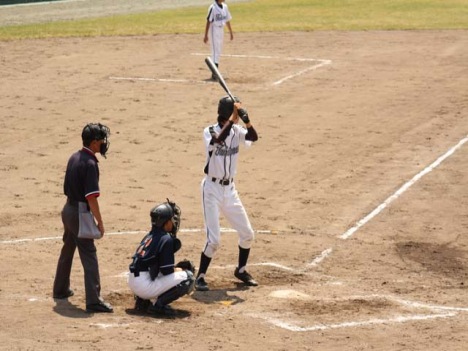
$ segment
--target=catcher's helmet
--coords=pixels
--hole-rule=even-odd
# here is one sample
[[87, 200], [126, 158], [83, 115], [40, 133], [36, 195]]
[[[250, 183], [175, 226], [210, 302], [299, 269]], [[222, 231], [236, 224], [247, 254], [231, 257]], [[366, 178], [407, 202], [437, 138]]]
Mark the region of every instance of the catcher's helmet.
[[158, 205], [155, 207], [150, 211], [151, 221], [152, 225], [158, 228], [162, 228], [167, 221], [172, 219], [173, 215], [174, 217], [174, 212], [172, 208], [169, 203], [165, 203]]
[[[218, 107], [218, 121], [224, 121], [228, 119], [232, 115], [234, 107], [234, 103], [230, 97], [229, 96], [225, 96], [219, 100]], [[234, 97], [236, 103], [240, 101], [237, 97]]]
[[167, 198], [167, 202], [156, 206], [150, 212], [152, 226], [158, 228], [163, 228], [166, 222], [170, 220], [173, 224], [170, 233], [175, 237], [180, 227], [181, 219], [181, 210], [179, 206]]

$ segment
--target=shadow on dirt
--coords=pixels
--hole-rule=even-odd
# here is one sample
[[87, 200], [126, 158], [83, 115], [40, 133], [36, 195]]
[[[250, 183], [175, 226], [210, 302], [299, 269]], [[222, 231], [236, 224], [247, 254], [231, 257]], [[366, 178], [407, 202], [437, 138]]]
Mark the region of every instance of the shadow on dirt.
[[195, 300], [207, 304], [220, 303], [224, 303], [230, 305], [232, 305], [244, 302], [245, 300], [235, 295], [227, 294], [234, 292], [247, 290], [250, 288], [241, 283], [237, 283], [235, 288], [218, 289], [214, 289], [207, 291], [202, 292], [196, 291], [190, 296]]
[[53, 308], [54, 312], [61, 315], [65, 317], [74, 318], [87, 318], [91, 317], [91, 314], [87, 313], [84, 309], [80, 308], [69, 301], [67, 300], [53, 299], [56, 303], [56, 304]]

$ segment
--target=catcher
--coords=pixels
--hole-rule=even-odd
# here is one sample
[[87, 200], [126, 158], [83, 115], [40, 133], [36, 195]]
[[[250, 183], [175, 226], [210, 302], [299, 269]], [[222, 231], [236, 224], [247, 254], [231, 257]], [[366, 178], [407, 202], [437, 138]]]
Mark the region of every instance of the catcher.
[[133, 256], [133, 260], [129, 267], [130, 271], [128, 282], [130, 288], [135, 295], [135, 310], [163, 316], [173, 316], [177, 314], [169, 305], [170, 303], [193, 291], [195, 267], [192, 262], [185, 260], [175, 264], [175, 254], [181, 247], [181, 242], [176, 235], [180, 227], [181, 215], [181, 210], [175, 203], [168, 200], [166, 202], [156, 206], [150, 212], [152, 226], [151, 230], [142, 240]]

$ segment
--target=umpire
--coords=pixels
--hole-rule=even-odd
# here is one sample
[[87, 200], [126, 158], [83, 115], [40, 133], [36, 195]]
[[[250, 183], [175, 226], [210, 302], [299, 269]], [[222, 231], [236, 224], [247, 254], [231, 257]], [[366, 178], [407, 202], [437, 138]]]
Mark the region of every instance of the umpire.
[[113, 312], [112, 306], [100, 297], [100, 279], [96, 247], [93, 239], [78, 239], [79, 224], [78, 207], [79, 202], [85, 202], [96, 219], [101, 236], [105, 232], [98, 201], [100, 193], [99, 184], [99, 173], [98, 160], [94, 154], [100, 153], [104, 158], [110, 144], [108, 140], [110, 131], [108, 127], [99, 123], [89, 123], [83, 129], [82, 134], [83, 148], [72, 155], [68, 162], [64, 183], [64, 193], [68, 197], [61, 214], [64, 227], [63, 244], [57, 267], [52, 296], [56, 299], [65, 299], [74, 295], [73, 291], [70, 287], [70, 276], [75, 249], [78, 248], [79, 254], [84, 271], [86, 298], [86, 312]]

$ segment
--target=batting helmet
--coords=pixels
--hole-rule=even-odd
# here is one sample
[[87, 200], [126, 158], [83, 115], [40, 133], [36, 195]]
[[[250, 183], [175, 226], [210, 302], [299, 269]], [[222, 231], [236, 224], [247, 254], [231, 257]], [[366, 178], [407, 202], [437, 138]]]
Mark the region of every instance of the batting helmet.
[[[218, 107], [218, 121], [224, 121], [228, 119], [232, 115], [234, 107], [234, 103], [230, 97], [229, 96], [225, 96], [219, 100]], [[234, 97], [236, 103], [240, 101], [237, 97]]]

